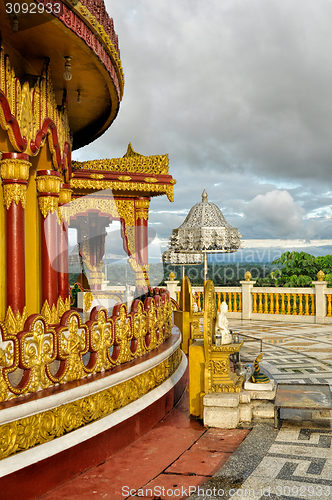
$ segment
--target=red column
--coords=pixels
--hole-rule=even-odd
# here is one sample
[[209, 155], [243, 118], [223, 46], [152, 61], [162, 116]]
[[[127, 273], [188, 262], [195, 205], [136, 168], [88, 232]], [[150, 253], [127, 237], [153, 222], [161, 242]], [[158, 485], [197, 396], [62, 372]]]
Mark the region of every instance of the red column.
[[6, 257], [6, 319], [8, 319], [9, 307], [16, 318], [18, 312], [21, 320], [15, 321], [15, 333], [22, 329], [26, 313], [25, 286], [25, 229], [24, 212], [26, 205], [26, 195], [27, 183], [29, 176], [29, 169], [32, 165], [28, 162], [29, 158], [28, 154], [16, 153], [3, 153], [0, 165], [3, 189], [4, 200], [4, 204], [6, 208], [5, 217], [6, 237], [5, 241]]
[[[39, 170], [37, 174], [38, 201], [41, 214], [41, 240], [42, 294], [42, 313], [46, 315], [47, 308], [46, 301], [51, 312], [53, 305], [57, 306], [58, 295], [58, 249], [58, 215], [57, 213], [61, 179], [60, 175], [57, 171], [45, 170]], [[54, 323], [56, 320], [55, 314], [51, 317], [47, 317], [48, 321]]]
[[[142, 268], [143, 276], [137, 277], [136, 283], [138, 288], [146, 288], [149, 286], [148, 271], [148, 226], [149, 206], [150, 198], [140, 197], [135, 202], [135, 210], [136, 232], [136, 256], [137, 262]], [[143, 287], [140, 285], [144, 284]]]
[[[58, 278], [58, 286], [59, 296], [61, 296], [64, 302], [68, 299], [69, 295], [69, 284], [68, 251], [68, 222], [63, 214], [62, 221], [58, 228], [58, 244], [59, 256], [58, 263], [59, 261]], [[60, 190], [59, 205], [65, 205], [71, 201], [71, 190], [69, 184], [60, 184]]]

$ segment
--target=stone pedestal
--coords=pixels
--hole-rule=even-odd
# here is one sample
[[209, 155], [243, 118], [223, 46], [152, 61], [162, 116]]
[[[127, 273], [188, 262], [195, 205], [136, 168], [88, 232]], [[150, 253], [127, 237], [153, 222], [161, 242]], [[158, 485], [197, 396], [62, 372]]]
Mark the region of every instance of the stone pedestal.
[[204, 425], [211, 427], [225, 428], [230, 429], [236, 428], [238, 425], [240, 420], [239, 399], [239, 393], [211, 393], [204, 396], [203, 400], [204, 410]]

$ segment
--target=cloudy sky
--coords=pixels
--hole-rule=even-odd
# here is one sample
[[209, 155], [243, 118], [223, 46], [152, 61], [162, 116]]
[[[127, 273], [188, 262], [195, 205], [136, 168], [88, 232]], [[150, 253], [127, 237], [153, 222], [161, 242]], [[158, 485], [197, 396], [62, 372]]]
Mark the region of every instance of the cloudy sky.
[[176, 180], [174, 204], [165, 197], [152, 198], [150, 224], [162, 240], [181, 224], [192, 205], [201, 200], [203, 188], [208, 192], [209, 199], [220, 207], [228, 222], [239, 228], [247, 248], [295, 248], [318, 254], [332, 253], [331, 209], [332, 191], [332, 1], [326, 0], [106, 0], [107, 10], [114, 19], [115, 29], [119, 36], [122, 63], [125, 76], [125, 92], [118, 117], [108, 131], [91, 145], [74, 152], [74, 159], [80, 160], [124, 156], [129, 140], [136, 151], [144, 155], [169, 154], [170, 172]]

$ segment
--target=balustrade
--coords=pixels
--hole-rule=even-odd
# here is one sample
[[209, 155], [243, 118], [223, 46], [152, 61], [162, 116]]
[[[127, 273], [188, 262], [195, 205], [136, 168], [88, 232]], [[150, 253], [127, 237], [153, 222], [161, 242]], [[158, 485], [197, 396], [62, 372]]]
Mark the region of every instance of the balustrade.
[[114, 306], [112, 317], [108, 316], [107, 310], [99, 306], [92, 309], [89, 319], [84, 325], [78, 312], [72, 310], [64, 313], [59, 324], [49, 328], [44, 317], [37, 314], [31, 315], [25, 323], [24, 330], [16, 335], [9, 334], [4, 324], [0, 323], [0, 402], [44, 389], [56, 384], [61, 384], [84, 378], [91, 374], [111, 369], [117, 365], [125, 363], [150, 351], [162, 344], [171, 335], [173, 306], [167, 291], [160, 290], [160, 294], [146, 299], [144, 304], [136, 298], [133, 302], [129, 313], [124, 303], [118, 303]]

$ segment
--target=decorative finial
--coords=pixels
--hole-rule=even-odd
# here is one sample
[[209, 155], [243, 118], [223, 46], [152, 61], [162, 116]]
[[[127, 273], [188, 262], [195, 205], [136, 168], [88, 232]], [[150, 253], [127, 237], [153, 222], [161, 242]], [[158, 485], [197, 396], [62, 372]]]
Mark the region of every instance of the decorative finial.
[[202, 202], [207, 202], [208, 200], [208, 196], [205, 189], [204, 190], [202, 194]]
[[175, 279], [175, 274], [176, 273], [172, 272], [169, 274], [169, 279], [170, 281], [174, 281]]
[[318, 270], [317, 277], [318, 281], [324, 281], [325, 275], [325, 274], [321, 269], [319, 272]]
[[247, 271], [245, 274], [245, 279], [246, 281], [250, 281], [251, 280], [251, 276], [252, 276], [250, 272], [251, 271]]

